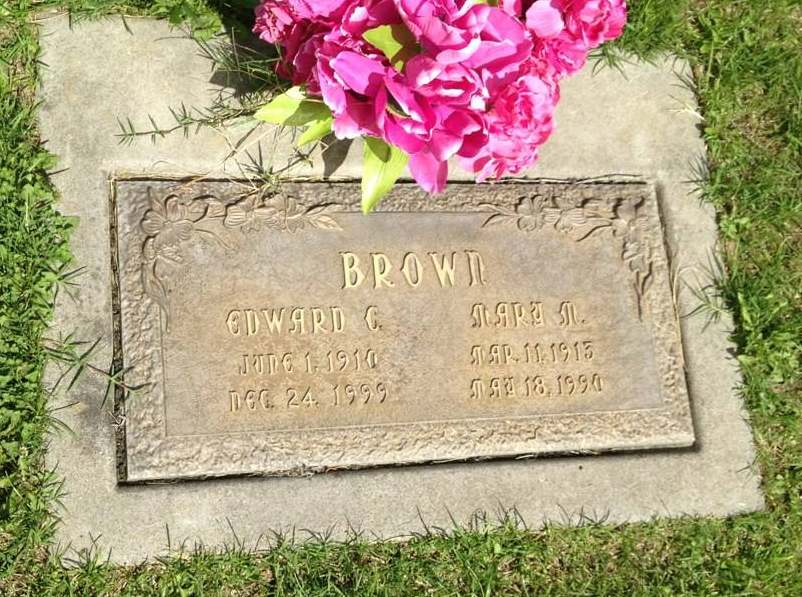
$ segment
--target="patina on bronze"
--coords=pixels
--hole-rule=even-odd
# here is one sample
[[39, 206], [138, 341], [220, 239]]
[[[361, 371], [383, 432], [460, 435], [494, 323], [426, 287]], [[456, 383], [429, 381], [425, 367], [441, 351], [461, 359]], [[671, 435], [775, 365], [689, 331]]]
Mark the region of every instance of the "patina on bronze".
[[239, 474], [297, 474], [335, 469], [436, 461], [690, 446], [695, 441], [656, 196], [647, 183], [509, 183], [493, 185], [452, 184], [444, 195], [430, 199], [413, 185], [399, 185], [372, 216], [359, 213], [359, 183], [286, 182], [274, 193], [239, 182], [142, 180], [118, 180], [114, 182], [112, 239], [117, 285], [117, 366], [124, 371], [125, 387], [119, 390], [121, 480], [133, 482]]

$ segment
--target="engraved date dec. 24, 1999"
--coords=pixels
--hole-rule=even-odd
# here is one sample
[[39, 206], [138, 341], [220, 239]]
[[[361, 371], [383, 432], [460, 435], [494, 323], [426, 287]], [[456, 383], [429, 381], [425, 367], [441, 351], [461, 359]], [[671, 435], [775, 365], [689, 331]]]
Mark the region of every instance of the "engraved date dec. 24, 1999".
[[229, 413], [242, 413], [283, 409], [291, 410], [302, 409], [365, 407], [373, 405], [381, 405], [388, 401], [390, 394], [386, 382], [376, 382], [332, 384], [322, 391], [310, 386], [291, 386], [277, 389], [257, 388], [253, 389], [229, 390]]

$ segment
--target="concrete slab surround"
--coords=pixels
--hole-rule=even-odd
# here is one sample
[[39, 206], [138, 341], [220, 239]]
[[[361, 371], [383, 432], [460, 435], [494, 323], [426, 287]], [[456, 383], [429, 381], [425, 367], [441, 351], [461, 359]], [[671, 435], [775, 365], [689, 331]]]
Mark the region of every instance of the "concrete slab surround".
[[[643, 520], [656, 516], [707, 515], [724, 516], [763, 508], [751, 436], [737, 391], [740, 379], [725, 319], [705, 327], [704, 317], [692, 316], [680, 320], [696, 438], [694, 448], [611, 455], [440, 464], [329, 473], [305, 477], [220, 479], [153, 485], [122, 486], [117, 483], [114, 417], [109, 404], [102, 405], [107, 382], [102, 376], [86, 374], [67, 396], [57, 393], [55, 407], [76, 403], [57, 412], [74, 433], [53, 435], [48, 458], [65, 480], [58, 541], [79, 550], [94, 541], [118, 562], [135, 562], [166, 553], [168, 526], [173, 546], [185, 540], [214, 547], [238, 538], [251, 544], [271, 530], [305, 529], [342, 535], [351, 527], [379, 537], [403, 536], [423, 529], [421, 521], [448, 528], [453, 518], [466, 522], [477, 509], [492, 512], [514, 506], [530, 526], [587, 513], [615, 522]], [[221, 132], [205, 130], [186, 139], [179, 133], [153, 143], [146, 137], [130, 145], [118, 144], [118, 117], [147, 127], [149, 114], [162, 124], [170, 122], [169, 106], [205, 106], [218, 89], [211, 81], [213, 73], [194, 43], [159, 21], [126, 18], [70, 25], [66, 15], [41, 19], [41, 130], [48, 149], [58, 156], [60, 170], [52, 178], [61, 195], [61, 212], [80, 219], [71, 241], [77, 265], [86, 268], [77, 290], [60, 294], [51, 336], [71, 334], [85, 340], [101, 339], [93, 364], [107, 370], [112, 358], [112, 305], [109, 212], [110, 179], [123, 176], [178, 176], [241, 177], [237, 159], [227, 158], [247, 127]], [[698, 287], [717, 241], [714, 213], [693, 194], [693, 164], [704, 157], [694, 97], [680, 82], [676, 72], [686, 73], [686, 65], [668, 58], [655, 65], [627, 64], [623, 74], [609, 68], [592, 76], [590, 68], [564, 84], [556, 132], [529, 178], [574, 179], [635, 176], [655, 183], [668, 241], [679, 314], [689, 314], [696, 304], [689, 286]], [[345, 154], [294, 166], [288, 175], [350, 179], [358, 177], [361, 148], [355, 142]], [[264, 128], [247, 138], [243, 147], [253, 152], [260, 140], [264, 154], [278, 166], [286, 164], [292, 141]], [[455, 169], [452, 179], [468, 178]]]

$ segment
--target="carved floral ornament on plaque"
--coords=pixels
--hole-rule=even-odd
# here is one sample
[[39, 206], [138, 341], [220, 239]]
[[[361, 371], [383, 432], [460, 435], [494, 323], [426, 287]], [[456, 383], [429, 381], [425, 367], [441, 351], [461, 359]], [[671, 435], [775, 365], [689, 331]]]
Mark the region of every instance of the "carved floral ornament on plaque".
[[[295, 198], [278, 194], [271, 196], [252, 190], [228, 206], [212, 194], [189, 197], [169, 194], [159, 199], [149, 192], [149, 206], [141, 223], [142, 231], [147, 235], [143, 245], [142, 279], [146, 294], [158, 304], [169, 327], [169, 312], [167, 282], [163, 269], [182, 265], [185, 259], [181, 250], [183, 243], [205, 238], [230, 249], [217, 228], [237, 229], [249, 234], [267, 231], [295, 233], [308, 227], [323, 230], [343, 230], [334, 216], [342, 207], [332, 202], [300, 209]], [[651, 249], [642, 237], [645, 221], [637, 211], [642, 200], [630, 198], [605, 199], [564, 197], [548, 198], [535, 194], [520, 197], [513, 208], [490, 204], [479, 204], [478, 209], [491, 213], [481, 227], [505, 226], [531, 233], [550, 226], [574, 242], [580, 242], [598, 233], [606, 232], [621, 245], [621, 258], [632, 273], [632, 283], [640, 318], [645, 294], [651, 283]]]
[[184, 256], [181, 249], [184, 243], [206, 238], [226, 248], [231, 249], [216, 228], [238, 229], [247, 233], [256, 233], [264, 230], [294, 233], [307, 227], [323, 230], [342, 230], [331, 214], [339, 208], [336, 204], [327, 204], [300, 209], [294, 198], [281, 196], [266, 197], [258, 192], [250, 192], [235, 202], [226, 205], [213, 195], [187, 197], [171, 194], [159, 199], [149, 193], [149, 209], [145, 212], [141, 227], [146, 236], [142, 250], [144, 258], [142, 269], [143, 284], [147, 295], [158, 304], [169, 327], [169, 312], [167, 282], [161, 269], [184, 264]]

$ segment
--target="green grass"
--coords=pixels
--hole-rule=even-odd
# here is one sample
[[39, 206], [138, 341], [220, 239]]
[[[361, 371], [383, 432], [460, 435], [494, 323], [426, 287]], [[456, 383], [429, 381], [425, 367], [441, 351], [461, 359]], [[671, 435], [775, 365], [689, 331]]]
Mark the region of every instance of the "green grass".
[[[595, 595], [632, 593], [641, 594], [802, 595], [802, 375], [802, 62], [802, 7], [797, 0], [635, 0], [628, 32], [616, 46], [646, 56], [668, 49], [688, 58], [693, 65], [709, 151], [710, 175], [703, 194], [718, 210], [725, 270], [718, 292], [737, 318], [736, 340], [745, 377], [743, 393], [752, 418], [768, 511], [725, 520], [689, 519], [609, 527], [600, 525], [527, 531], [511, 521], [498, 530], [481, 523], [448, 536], [435, 532], [406, 543], [368, 543], [357, 538], [345, 544], [319, 543], [300, 546], [279, 539], [271, 550], [251, 554], [235, 546], [224, 554], [185, 552], [182, 557], [132, 568], [108, 566], [100, 554], [87, 553], [78, 567], [64, 568], [46, 553], [54, 522], [54, 479], [43, 466], [44, 432], [52, 422], [39, 384], [46, 358], [41, 339], [50, 315], [53, 291], [68, 270], [68, 222], [54, 211], [55, 195], [44, 173], [54, 162], [40, 149], [35, 123], [36, 36], [29, 19], [35, 6], [30, 0], [9, 0], [0, 6], [0, 354], [0, 594], [216, 594], [303, 593], [410, 594], [519, 593]], [[192, 22], [202, 36], [216, 20], [199, 0], [49, 0], [87, 15], [148, 11]], [[231, 8], [217, 3], [225, 17]]]

